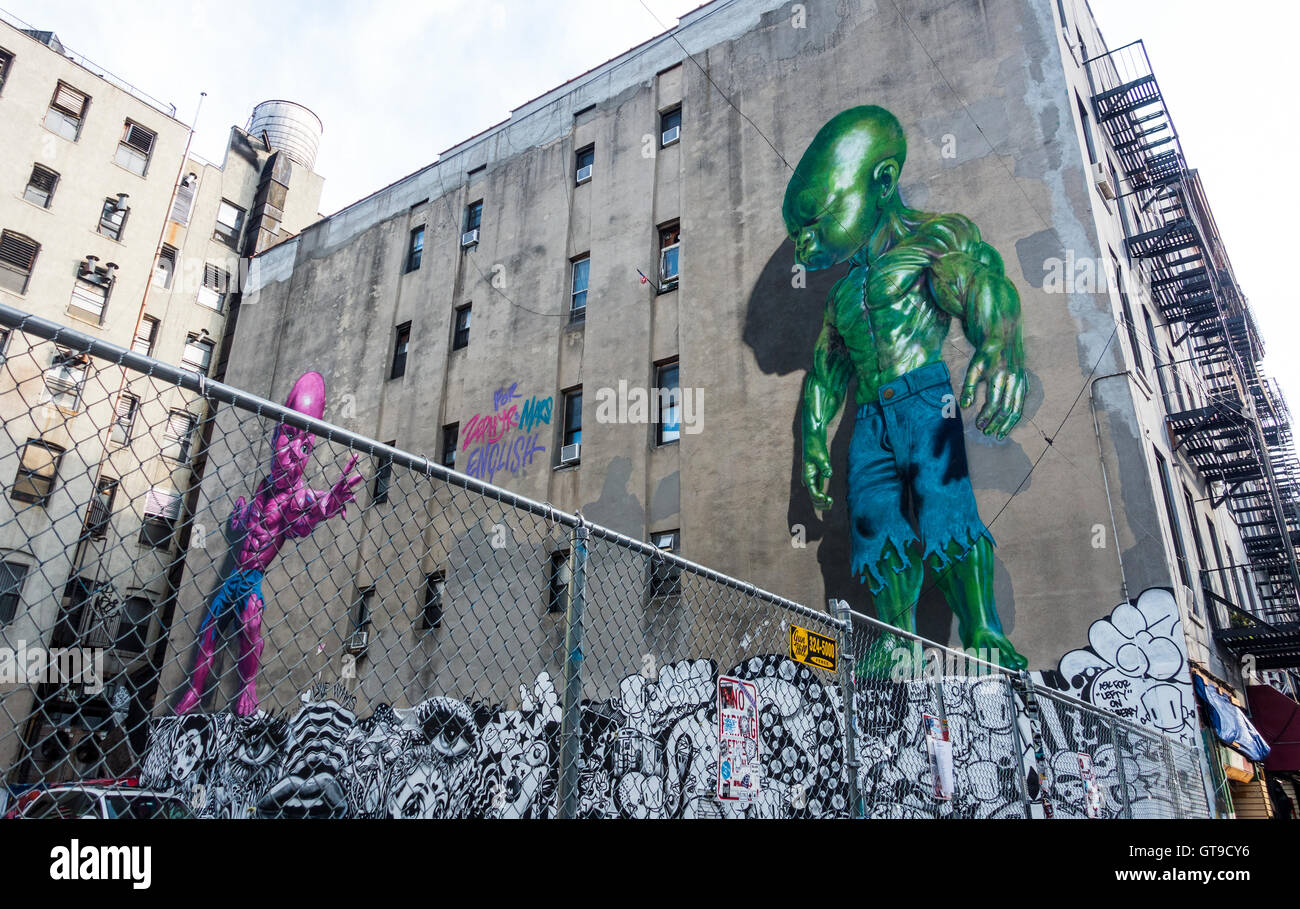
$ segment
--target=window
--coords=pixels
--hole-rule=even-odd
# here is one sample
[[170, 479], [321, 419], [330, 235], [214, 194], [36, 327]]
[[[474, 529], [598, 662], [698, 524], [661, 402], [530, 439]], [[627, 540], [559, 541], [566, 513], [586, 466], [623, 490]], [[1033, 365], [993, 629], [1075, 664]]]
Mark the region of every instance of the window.
[[144, 510], [144, 518], [138, 539], [140, 544], [157, 548], [170, 548], [176, 522], [180, 514], [181, 498], [178, 492], [155, 487], [148, 490]]
[[681, 106], [660, 113], [661, 148], [675, 143], [680, 139], [682, 116]]
[[169, 289], [171, 285], [175, 271], [177, 262], [178, 250], [169, 245], [164, 244], [159, 251], [156, 261], [152, 281], [153, 286], [160, 289]]
[[0, 563], [0, 623], [6, 623], [12, 621], [16, 615], [21, 601], [21, 594], [24, 581], [28, 570], [28, 566], [19, 562], [5, 561]]
[[245, 210], [223, 199], [219, 206], [217, 217], [217, 224], [212, 237], [233, 248], [237, 248], [243, 225]]
[[55, 172], [38, 164], [35, 164], [24, 194], [24, 199], [43, 208], [49, 208], [60, 176]]
[[[376, 474], [372, 498], [373, 504], [382, 504], [388, 502], [392, 477], [393, 461], [389, 455], [380, 455], [381, 460]], [[384, 444], [396, 447], [396, 440], [391, 440]]]
[[74, 141], [78, 139], [88, 105], [89, 97], [59, 80], [44, 122], [46, 128], [68, 140]]
[[1138, 332], [1127, 293], [1125, 277], [1115, 252], [1111, 249], [1110, 254], [1115, 277], [1120, 298], [1122, 314], [1134, 362], [1140, 372], [1145, 373], [1146, 367], [1141, 348]]
[[467, 347], [469, 340], [471, 308], [470, 303], [455, 309], [454, 332], [452, 350], [458, 350]]
[[214, 347], [213, 341], [200, 338], [195, 335], [190, 335], [185, 345], [182, 356], [182, 362], [186, 365], [204, 375], [208, 374]]
[[95, 494], [91, 502], [86, 521], [86, 537], [93, 539], [102, 539], [106, 537], [112, 514], [114, 501], [118, 485], [118, 480], [112, 478], [102, 477], [97, 480]]
[[549, 567], [548, 584], [547, 611], [551, 613], [561, 613], [567, 610], [569, 589], [571, 578], [571, 573], [568, 550], [557, 550], [551, 554]]
[[587, 302], [590, 266], [590, 256], [585, 256], [572, 262], [572, 281], [570, 319], [571, 325], [585, 321], [585, 314]]
[[576, 152], [576, 170], [575, 179], [577, 184], [581, 184], [590, 180], [592, 176], [594, 161], [594, 144]]
[[179, 224], [187, 225], [189, 220], [197, 185], [197, 176], [192, 173], [183, 179], [176, 189], [175, 195], [169, 219]]
[[659, 229], [660, 267], [660, 290], [672, 289], [677, 286], [679, 274], [680, 227], [678, 223], [674, 222]]
[[59, 349], [52, 358], [51, 365], [44, 373], [45, 383], [49, 402], [61, 408], [74, 411], [79, 409], [80, 398], [86, 377], [89, 361], [85, 354]]
[[132, 345], [132, 351], [147, 356], [152, 356], [158, 328], [158, 320], [146, 315], [143, 316]]
[[405, 271], [409, 273], [419, 269], [421, 262], [425, 231], [426, 226], [422, 225], [410, 231]]
[[114, 423], [110, 431], [110, 438], [112, 442], [121, 445], [129, 445], [132, 437], [133, 425], [139, 406], [139, 400], [136, 396], [123, 392], [119, 397], [117, 402]]
[[1076, 103], [1081, 122], [1084, 138], [1090, 164], [1096, 164], [1098, 160], [1089, 116], [1083, 101], [1076, 92]]
[[656, 423], [656, 445], [679, 441], [681, 433], [681, 393], [679, 385], [679, 365], [677, 360], [657, 366], [656, 371], [657, 408]]
[[111, 290], [111, 279], [93, 280], [97, 276], [90, 274], [76, 278], [69, 306], [98, 321], [102, 321]]
[[56, 479], [59, 465], [64, 448], [38, 439], [28, 439], [23, 449], [17, 473], [11, 489], [10, 497], [18, 501], [42, 505], [47, 503]]
[[13, 57], [12, 53], [0, 47], [0, 90], [2, 90], [11, 68]]
[[456, 455], [459, 433], [459, 423], [454, 423], [443, 427], [440, 463], [451, 470], [455, 468]]
[[[1203, 587], [1208, 580], [1209, 565], [1196, 516], [1196, 511], [1193, 497], [1188, 489], [1184, 486], [1184, 500], [1186, 507], [1199, 567], [1201, 572], [1201, 584], [1197, 585], [1197, 588]], [[1200, 593], [1198, 589], [1193, 597], [1193, 604], [1199, 608], [1199, 599]]]
[[197, 420], [193, 415], [186, 411], [171, 411], [163, 435], [164, 443], [162, 449], [163, 455], [173, 460], [183, 463], [188, 463], [193, 433]]
[[582, 389], [578, 389], [564, 393], [564, 417], [562, 443], [564, 446], [580, 444], [582, 436], [581, 414], [582, 404]]
[[7, 353], [9, 343], [12, 337], [12, 332], [9, 328], [0, 327], [0, 364], [4, 364]]
[[115, 644], [116, 649], [130, 653], [144, 653], [148, 642], [148, 634], [152, 621], [155, 605], [146, 597], [137, 595], [127, 598], [123, 606], [117, 629]]
[[28, 237], [7, 230], [0, 233], [0, 288], [19, 294], [25, 294], [40, 247], [35, 241]]
[[427, 630], [439, 627], [442, 623], [445, 582], [443, 573], [439, 571], [426, 576], [422, 610], [422, 627]]
[[483, 203], [482, 199], [468, 205], [466, 209], [465, 230], [467, 232], [480, 230], [481, 226]]
[[1164, 506], [1174, 544], [1175, 553], [1179, 576], [1184, 586], [1190, 588], [1191, 582], [1181, 527], [1176, 508], [1167, 463], [1158, 451], [1154, 451], [1162, 490]]
[[125, 224], [129, 213], [129, 208], [126, 204], [123, 196], [105, 198], [97, 229], [99, 233], [113, 240], [121, 241], [124, 233]]
[[197, 294], [197, 302], [220, 313], [223, 309], [225, 300], [230, 287], [230, 273], [210, 263], [205, 263], [203, 282]]
[[[647, 588], [651, 599], [673, 598], [679, 596], [681, 591], [681, 567], [657, 557], [652, 557], [648, 566]], [[680, 549], [680, 531], [672, 530], [652, 535], [652, 542], [660, 552], [675, 553]]]
[[140, 176], [145, 175], [156, 138], [156, 133], [129, 120], [125, 120], [123, 135], [114, 158], [117, 164]]
[[407, 322], [397, 327], [395, 344], [390, 373], [390, 379], [400, 378], [404, 375], [411, 333], [411, 323]]
[[371, 604], [377, 588], [372, 585], [364, 588], [358, 588], [357, 598], [354, 605], [353, 614], [353, 632], [364, 632], [368, 630], [371, 623], [372, 608]]

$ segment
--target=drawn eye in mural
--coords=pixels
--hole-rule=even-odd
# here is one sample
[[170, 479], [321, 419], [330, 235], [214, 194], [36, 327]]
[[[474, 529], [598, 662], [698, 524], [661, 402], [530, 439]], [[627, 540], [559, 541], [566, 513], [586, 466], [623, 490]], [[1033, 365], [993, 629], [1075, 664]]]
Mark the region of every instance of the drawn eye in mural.
[[[971, 221], [960, 214], [928, 214], [904, 206], [897, 186], [908, 153], [903, 128], [894, 115], [879, 106], [860, 106], [838, 113], [816, 134], [787, 185], [782, 214], [799, 264], [812, 271], [850, 265], [828, 295], [805, 384], [802, 405], [802, 481], [815, 508], [832, 509], [828, 486], [833, 475], [827, 433], [855, 381], [858, 406], [846, 471], [852, 570], [868, 587], [877, 617], [913, 633], [925, 568], [946, 580], [940, 587], [957, 620], [963, 646], [997, 651], [1002, 665], [1021, 670], [1027, 663], [1006, 637], [993, 598], [994, 540], [979, 515], [968, 471], [962, 418], [950, 404], [956, 398], [942, 352], [950, 321], [957, 320], [974, 348], [960, 388], [960, 407], [973, 407], [982, 385], [986, 396], [974, 424], [985, 435], [1003, 439], [1021, 418], [1027, 388], [1018, 293], [1003, 271], [1002, 260]], [[898, 640], [882, 635], [860, 663], [861, 675], [886, 675]]]
[[466, 703], [448, 698], [434, 698], [423, 702], [415, 708], [415, 718], [433, 750], [446, 759], [452, 761], [459, 759], [475, 748], [480, 732], [473, 710]]

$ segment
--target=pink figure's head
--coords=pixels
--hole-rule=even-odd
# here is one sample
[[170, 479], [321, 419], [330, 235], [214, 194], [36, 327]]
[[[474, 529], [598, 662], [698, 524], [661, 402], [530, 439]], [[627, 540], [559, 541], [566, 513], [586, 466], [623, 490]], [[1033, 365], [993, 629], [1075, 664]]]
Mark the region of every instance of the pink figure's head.
[[[314, 436], [310, 433], [282, 423], [277, 427], [274, 437], [275, 448], [271, 468], [271, 480], [278, 489], [291, 489], [301, 478], [310, 459], [314, 444]], [[323, 376], [315, 372], [306, 372], [297, 380], [286, 401], [287, 407], [317, 419], [323, 417], [325, 402], [325, 388]]]

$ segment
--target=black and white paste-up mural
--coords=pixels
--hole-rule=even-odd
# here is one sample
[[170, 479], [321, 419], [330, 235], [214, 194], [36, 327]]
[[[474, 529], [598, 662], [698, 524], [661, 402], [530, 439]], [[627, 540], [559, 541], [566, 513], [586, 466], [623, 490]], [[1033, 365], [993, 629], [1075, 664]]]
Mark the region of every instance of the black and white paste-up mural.
[[[434, 696], [405, 709], [382, 704], [359, 716], [354, 696], [341, 686], [318, 685], [302, 694], [300, 708], [290, 717], [187, 714], [154, 719], [141, 784], [178, 793], [207, 817], [539, 818], [556, 816], [562, 704], [554, 679], [542, 672], [505, 705]], [[1045, 795], [1059, 816], [1111, 816], [1126, 802], [1137, 815], [1160, 813], [1170, 784], [1157, 737], [1130, 736], [1120, 768], [1114, 728], [1105, 718], [1061, 698], [1039, 697], [1038, 720], [1047, 766], [1038, 767], [1025, 703], [1003, 676], [942, 676], [858, 685], [854, 698], [859, 790], [869, 817], [1016, 817]], [[842, 817], [849, 813], [842, 692], [837, 677], [768, 653], [729, 666], [720, 674], [752, 682], [757, 692], [762, 780], [758, 796], [747, 803], [717, 799], [719, 748], [717, 705], [719, 666], [708, 659], [679, 661], [621, 679], [612, 697], [582, 703], [578, 790], [581, 817]], [[1189, 719], [1190, 687], [1176, 604], [1167, 590], [1151, 590], [1092, 626], [1088, 648], [1068, 653], [1038, 686], [1067, 687], [1070, 694], [1160, 732], [1177, 733]], [[952, 796], [938, 801], [926, 739], [926, 716], [943, 716], [952, 750]]]
[[1118, 605], [1110, 614], [1093, 623], [1089, 631], [1089, 647], [1068, 652], [1060, 661], [1057, 674], [1047, 674], [1043, 682], [1065, 688], [1071, 695], [1116, 715], [1168, 734], [1187, 744], [1196, 745], [1196, 711], [1185, 638], [1178, 605], [1171, 590], [1154, 587], [1143, 592], [1135, 601]]

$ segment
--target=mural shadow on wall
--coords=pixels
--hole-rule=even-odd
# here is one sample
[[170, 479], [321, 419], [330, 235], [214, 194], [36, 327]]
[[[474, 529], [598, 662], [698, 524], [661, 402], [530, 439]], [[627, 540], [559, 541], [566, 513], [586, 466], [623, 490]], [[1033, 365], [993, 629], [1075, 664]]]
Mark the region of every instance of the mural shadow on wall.
[[[787, 238], [775, 249], [752, 288], [746, 308], [742, 336], [763, 373], [771, 375], [805, 374], [810, 365], [828, 294], [836, 281], [845, 273], [845, 267], [804, 272], [805, 287], [794, 287], [794, 244]], [[829, 488], [834, 504], [830, 512], [818, 512], [812, 504], [801, 478], [802, 449], [801, 399], [790, 401], [790, 446], [787, 527], [804, 526], [808, 544], [818, 540], [817, 555], [826, 597], [846, 600], [855, 610], [874, 615], [867, 587], [851, 574], [846, 481], [850, 438], [856, 404], [855, 393], [847, 396], [830, 444], [830, 457], [833, 470]], [[917, 633], [941, 643], [955, 639], [953, 614], [928, 573], [917, 613]], [[1009, 633], [1014, 627], [1009, 575], [999, 559], [994, 570], [1000, 616]]]

